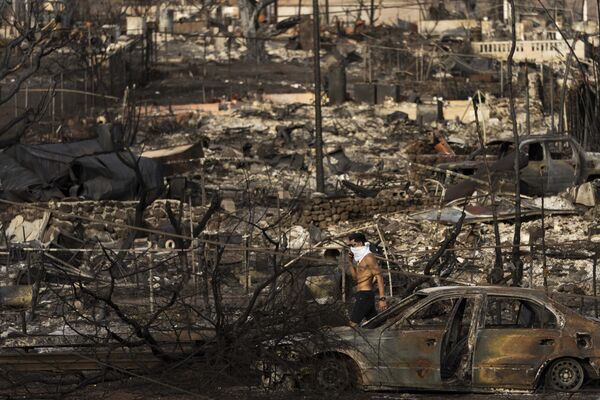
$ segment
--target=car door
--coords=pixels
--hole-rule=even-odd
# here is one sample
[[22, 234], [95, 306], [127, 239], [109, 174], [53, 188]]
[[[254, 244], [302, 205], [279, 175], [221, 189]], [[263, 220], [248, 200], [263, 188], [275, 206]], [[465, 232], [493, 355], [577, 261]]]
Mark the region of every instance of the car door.
[[441, 350], [445, 332], [452, 311], [460, 296], [443, 297], [419, 303], [403, 317], [382, 329], [379, 341], [379, 368], [382, 385], [389, 386], [421, 388], [437, 388], [441, 387], [440, 365]]
[[543, 143], [539, 142], [527, 142], [521, 145], [521, 150], [527, 154], [528, 158], [528, 165], [520, 170], [520, 179], [523, 184], [523, 194], [530, 195], [537, 195], [541, 194], [543, 190], [548, 191], [548, 162], [547, 157]]
[[455, 306], [447, 326], [441, 350], [441, 363], [440, 372], [442, 382], [447, 385], [467, 387], [470, 386], [472, 375], [472, 354], [479, 310], [483, 302], [483, 295], [479, 294], [465, 295]]
[[499, 388], [528, 389], [532, 387], [539, 369], [559, 344], [560, 330], [558, 329], [556, 316], [543, 305], [529, 299], [509, 296], [487, 296], [482, 314], [478, 322], [473, 359], [473, 386], [483, 388]]
[[547, 193], [557, 193], [567, 188], [575, 185], [579, 179], [580, 165], [579, 155], [572, 146], [569, 140], [555, 140], [546, 142], [548, 157], [548, 172]]

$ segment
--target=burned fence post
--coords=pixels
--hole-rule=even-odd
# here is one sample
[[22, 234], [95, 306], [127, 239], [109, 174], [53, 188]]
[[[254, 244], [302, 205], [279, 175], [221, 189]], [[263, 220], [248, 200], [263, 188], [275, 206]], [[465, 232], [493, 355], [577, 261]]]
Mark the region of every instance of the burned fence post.
[[251, 285], [250, 262], [249, 245], [250, 241], [250, 237], [249, 233], [245, 233], [242, 237], [244, 246], [243, 255], [244, 280], [245, 295], [249, 295]]
[[151, 65], [152, 61], [152, 38], [153, 30], [150, 26], [145, 30], [141, 44], [142, 50], [142, 59], [144, 71], [143, 74], [143, 82], [147, 82], [149, 81]]
[[597, 319], [598, 315], [598, 311], [597, 290], [597, 267], [598, 253], [594, 251], [593, 266], [593, 270], [592, 268], [593, 275], [592, 280], [592, 284], [594, 300], [594, 315]]
[[[61, 72], [61, 96], [60, 101], [61, 105], [61, 118], [64, 118], [64, 78], [64, 74], [65, 73]], [[111, 82], [112, 80], [112, 75], [111, 77]]]
[[529, 72], [528, 65], [529, 64], [525, 63], [525, 83], [526, 89], [525, 87], [526, 101], [526, 129], [527, 135], [531, 135], [531, 130], [530, 109], [530, 103], [529, 82]]
[[[190, 227], [190, 242], [189, 249], [191, 266], [192, 282], [194, 287], [196, 287], [196, 283], [197, 277], [196, 278], [197, 266], [194, 250], [195, 245], [194, 232], [193, 209], [192, 198], [192, 194], [190, 190], [188, 196]], [[190, 273], [189, 269], [186, 273]]]
[[20, 312], [21, 324], [21, 329], [23, 334], [27, 334], [27, 318], [25, 310]]
[[547, 281], [548, 274], [546, 253], [545, 232], [545, 204], [544, 199], [545, 195], [544, 190], [544, 184], [542, 180], [541, 209], [541, 223], [542, 233], [541, 231], [542, 237], [542, 248], [543, 282], [545, 293], [548, 294], [548, 279]]
[[504, 97], [504, 63], [501, 59], [500, 64], [500, 97]]
[[155, 265], [154, 260], [154, 253], [151, 251], [149, 255], [149, 265], [148, 274], [149, 296], [149, 301], [150, 313], [154, 313], [154, 287], [153, 287], [154, 269]]
[[[230, 82], [233, 81], [232, 70], [231, 45], [232, 47], [231, 38], [227, 37], [226, 43], [227, 53], [227, 69], [228, 79]], [[231, 101], [232, 99], [232, 85], [228, 85], [229, 92], [228, 93], [228, 100]], [[255, 70], [256, 71], [256, 64], [252, 65], [254, 66]], [[256, 79], [258, 83], [258, 78], [256, 78]], [[256, 72], [254, 73], [257, 74]]]
[[415, 80], [418, 81], [419, 81], [419, 59], [418, 55], [416, 56], [415, 57]]
[[421, 45], [419, 53], [419, 57], [420, 61], [419, 63], [420, 71], [419, 75], [420, 77], [419, 81], [423, 81], [424, 73], [424, 50], [423, 45]]
[[347, 253], [342, 250], [340, 253], [339, 260], [339, 265], [341, 277], [341, 298], [343, 303], [347, 302], [346, 301], [346, 265], [347, 263], [346, 254]]
[[88, 98], [87, 94], [88, 89], [87, 72], [87, 66], [84, 70], [84, 115], [88, 116], [87, 115], [88, 105]]
[[55, 126], [56, 121], [55, 114], [56, 108], [55, 110], [56, 100], [56, 94], [53, 90], [52, 96], [51, 109], [51, 127], [52, 133], [53, 135], [56, 131]]
[[535, 256], [535, 244], [531, 243], [530, 244], [530, 258], [529, 279], [529, 288], [533, 288], [534, 283], [533, 278], [534, 280], [534, 272], [533, 274], [535, 262], [534, 264]]
[[365, 43], [366, 48], [365, 51], [365, 56], [363, 59], [363, 63], [364, 80], [365, 82], [369, 82], [370, 75], [369, 72], [369, 63], [370, 51], [369, 40], [368, 37]]
[[136, 252], [134, 251], [133, 253], [134, 257], [133, 261], [134, 273], [136, 288], [136, 289], [141, 290], [140, 279], [140, 274], [138, 260], [138, 256]]
[[206, 308], [206, 312], [210, 310], [209, 284], [208, 278], [209, 270], [209, 262], [208, 258], [209, 252], [208, 245], [205, 241], [202, 246], [202, 262], [201, 266], [202, 282], [202, 293], [204, 304]]
[[204, 35], [203, 50], [203, 56], [202, 69], [203, 67], [202, 76], [203, 76], [202, 81], [202, 95], [203, 103], [207, 103], [206, 94], [206, 90], [207, 68], [207, 57], [206, 59], [207, 53], [207, 42], [208, 38], [207, 35]]
[[550, 103], [551, 125], [551, 130], [553, 134], [556, 133], [555, 124], [554, 100], [554, 73], [553, 64], [551, 64], [550, 67]]

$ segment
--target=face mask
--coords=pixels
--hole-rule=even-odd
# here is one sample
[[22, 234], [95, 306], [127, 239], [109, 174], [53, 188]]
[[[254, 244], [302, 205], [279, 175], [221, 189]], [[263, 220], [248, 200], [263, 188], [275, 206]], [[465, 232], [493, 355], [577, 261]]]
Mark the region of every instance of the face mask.
[[355, 263], [360, 263], [363, 258], [370, 253], [371, 253], [369, 243], [367, 242], [364, 246], [356, 247], [351, 247], [350, 249], [353, 254]]

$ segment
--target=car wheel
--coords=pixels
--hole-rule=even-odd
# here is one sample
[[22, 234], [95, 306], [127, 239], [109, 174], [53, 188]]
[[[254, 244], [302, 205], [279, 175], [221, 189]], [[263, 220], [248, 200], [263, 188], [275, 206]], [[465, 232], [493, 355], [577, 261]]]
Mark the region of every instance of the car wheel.
[[571, 358], [564, 358], [553, 362], [546, 374], [546, 382], [548, 387], [553, 390], [558, 391], [570, 392], [579, 390], [584, 383], [585, 375], [581, 362]]
[[325, 391], [340, 392], [351, 389], [353, 382], [353, 375], [348, 361], [340, 357], [328, 357], [316, 361], [314, 376], [317, 386], [320, 390]]

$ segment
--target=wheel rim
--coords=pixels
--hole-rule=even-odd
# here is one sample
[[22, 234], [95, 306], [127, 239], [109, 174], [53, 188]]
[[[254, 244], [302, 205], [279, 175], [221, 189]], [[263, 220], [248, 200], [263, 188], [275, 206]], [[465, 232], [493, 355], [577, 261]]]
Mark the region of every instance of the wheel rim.
[[564, 391], [570, 391], [578, 389], [583, 382], [584, 377], [583, 370], [579, 363], [574, 360], [561, 360], [554, 364], [551, 373], [551, 381], [554, 388]]
[[317, 375], [317, 380], [320, 387], [325, 390], [343, 390], [348, 388], [350, 381], [349, 372], [344, 362], [340, 360], [324, 360], [319, 367]]

